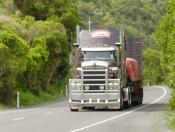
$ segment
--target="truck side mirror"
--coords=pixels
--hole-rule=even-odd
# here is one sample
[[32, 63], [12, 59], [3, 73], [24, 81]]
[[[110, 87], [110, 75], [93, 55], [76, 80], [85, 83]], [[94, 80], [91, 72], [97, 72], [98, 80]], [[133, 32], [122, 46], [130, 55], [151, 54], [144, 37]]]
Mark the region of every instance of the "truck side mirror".
[[75, 48], [76, 47], [79, 47], [80, 39], [79, 37], [80, 31], [81, 30], [79, 25], [76, 25], [76, 43], [74, 43]]
[[74, 43], [73, 46], [77, 48], [79, 47], [79, 43]]

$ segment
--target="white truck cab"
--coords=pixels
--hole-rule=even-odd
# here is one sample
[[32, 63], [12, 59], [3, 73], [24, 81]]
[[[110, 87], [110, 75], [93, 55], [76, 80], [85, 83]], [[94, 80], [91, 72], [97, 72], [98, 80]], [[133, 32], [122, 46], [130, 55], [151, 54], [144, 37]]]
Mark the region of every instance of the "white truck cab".
[[[91, 35], [93, 39], [94, 37], [99, 40], [99, 42], [93, 43], [81, 44], [83, 40], [80, 41], [79, 53], [81, 57], [79, 61], [79, 65], [76, 69], [77, 71], [77, 75], [76, 79], [69, 79], [69, 99], [70, 107], [71, 111], [76, 111], [81, 108], [88, 107], [100, 108], [103, 107], [113, 109], [118, 109], [121, 107], [120, 100], [120, 80], [118, 76], [118, 68], [116, 62], [117, 64], [117, 54], [118, 50], [115, 44], [115, 43], [109, 45], [108, 43], [101, 43], [101, 41], [104, 38], [110, 39], [110, 31], [98, 30], [96, 35], [92, 30]], [[109, 33], [107, 34], [109, 35], [104, 36], [103, 32]]]

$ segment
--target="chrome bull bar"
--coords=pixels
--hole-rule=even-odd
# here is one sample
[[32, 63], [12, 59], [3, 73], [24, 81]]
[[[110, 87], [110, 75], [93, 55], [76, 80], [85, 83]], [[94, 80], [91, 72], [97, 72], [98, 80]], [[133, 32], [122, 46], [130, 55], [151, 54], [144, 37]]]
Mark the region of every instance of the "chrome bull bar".
[[[81, 73], [81, 79], [69, 79], [69, 102], [79, 102], [82, 104], [93, 104], [108, 103], [111, 101], [120, 101], [120, 79], [108, 79], [108, 70], [106, 69], [104, 70], [82, 70]], [[103, 86], [105, 88], [103, 89], [90, 89], [91, 85], [92, 86], [96, 86], [99, 87]], [[105, 77], [102, 79], [94, 79], [96, 78], [83, 79], [88, 76], [91, 77]], [[104, 81], [101, 83], [96, 83], [99, 81]], [[85, 88], [87, 85], [89, 88], [89, 89]], [[97, 74], [92, 74], [95, 73]], [[88, 74], [89, 73], [91, 74]], [[90, 83], [87, 83], [88, 82]]]

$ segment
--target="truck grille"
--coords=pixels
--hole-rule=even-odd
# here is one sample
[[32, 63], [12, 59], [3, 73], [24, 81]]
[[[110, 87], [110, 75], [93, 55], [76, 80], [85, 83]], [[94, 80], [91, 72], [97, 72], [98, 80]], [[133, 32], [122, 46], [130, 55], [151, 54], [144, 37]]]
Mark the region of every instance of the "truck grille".
[[83, 73], [84, 75], [89, 74], [95, 75], [96, 74], [105, 74], [105, 71], [84, 71]]
[[105, 76], [84, 76], [84, 79], [105, 79]]
[[101, 70], [102, 70], [106, 68], [107, 67], [101, 66], [97, 66], [99, 65], [95, 66], [87, 66], [82, 68], [85, 70], [98, 70], [96, 69]]
[[105, 84], [105, 81], [93, 81], [89, 80], [91, 81], [84, 81], [84, 84]]
[[[86, 85], [89, 84], [88, 87], [89, 85], [89, 90], [100, 90], [100, 85], [106, 86], [105, 85], [105, 71], [99, 70], [101, 71], [83, 71], [83, 84], [87, 84]], [[84, 85], [84, 90], [85, 88], [85, 87]]]

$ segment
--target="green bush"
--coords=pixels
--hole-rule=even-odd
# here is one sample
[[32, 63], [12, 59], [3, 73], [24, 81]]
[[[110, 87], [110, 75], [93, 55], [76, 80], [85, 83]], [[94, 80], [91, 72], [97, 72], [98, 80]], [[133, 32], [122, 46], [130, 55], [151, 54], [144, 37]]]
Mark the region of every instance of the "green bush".
[[20, 105], [23, 106], [35, 105], [44, 103], [57, 100], [61, 97], [63, 96], [60, 95], [60, 91], [54, 88], [50, 88], [48, 92], [42, 91], [40, 91], [39, 95], [33, 94], [33, 93], [29, 91], [21, 92], [20, 95]]
[[175, 115], [175, 111], [172, 111], [172, 116], [174, 117], [171, 121], [170, 124], [170, 128], [173, 130], [175, 130], [175, 117], [174, 118]]
[[1, 103], [0, 106], [0, 111], [4, 109], [4, 107]]
[[38, 97], [30, 92], [31, 91], [28, 91], [24, 92], [20, 92], [20, 105], [32, 105], [38, 103]]
[[22, 106], [26, 106], [40, 104], [47, 102], [55, 101], [61, 98], [62, 97], [64, 97], [66, 92], [65, 86], [67, 83], [67, 79], [69, 78], [70, 74], [69, 70], [65, 70], [67, 71], [63, 74], [65, 75], [59, 75], [61, 76], [57, 78], [49, 88], [47, 92], [42, 90], [37, 94], [32, 92], [29, 90], [25, 91], [27, 90], [25, 88], [19, 88], [19, 90], [22, 90], [23, 89], [23, 91], [20, 91], [20, 105]]
[[149, 85], [161, 84], [163, 81], [163, 76], [162, 69], [160, 65], [160, 51], [156, 50], [157, 49], [146, 48], [144, 51], [143, 56], [144, 70], [143, 74], [144, 72], [144, 85], [150, 84]]
[[171, 109], [174, 110], [175, 110], [175, 90], [173, 90], [171, 96], [170, 103], [169, 104]]
[[162, 70], [163, 75], [167, 85], [172, 88], [173, 92], [172, 91], [172, 96], [170, 100], [170, 105], [171, 109], [175, 109], [175, 71], [174, 73], [175, 65], [175, 59], [174, 61], [175, 55], [175, 19], [174, 20], [175, 12], [175, 5], [174, 7], [175, 0], [170, 0], [167, 2], [168, 6], [166, 15], [162, 18], [159, 27], [157, 31], [156, 36], [157, 45], [161, 53], [160, 56], [160, 63]]

